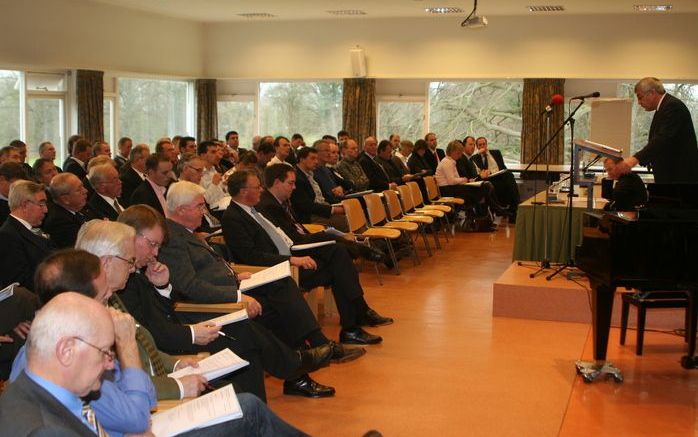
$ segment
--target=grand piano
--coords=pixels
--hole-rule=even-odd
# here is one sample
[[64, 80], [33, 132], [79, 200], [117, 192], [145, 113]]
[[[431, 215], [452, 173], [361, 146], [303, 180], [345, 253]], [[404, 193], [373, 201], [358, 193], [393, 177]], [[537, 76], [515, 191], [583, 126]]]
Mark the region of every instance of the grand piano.
[[614, 295], [616, 287], [628, 287], [655, 290], [687, 290], [689, 298], [688, 352], [680, 362], [684, 368], [693, 369], [698, 367], [698, 360], [696, 356], [696, 331], [698, 311], [698, 185], [672, 185], [648, 184], [649, 199], [645, 207], [629, 212], [586, 213], [584, 218], [583, 239], [581, 245], [577, 246], [575, 259], [578, 268], [587, 274], [592, 290], [592, 309], [594, 362], [577, 361], [576, 365], [585, 382], [591, 382], [602, 376], [609, 376], [621, 383], [623, 379], [621, 371], [605, 360], [606, 356]]

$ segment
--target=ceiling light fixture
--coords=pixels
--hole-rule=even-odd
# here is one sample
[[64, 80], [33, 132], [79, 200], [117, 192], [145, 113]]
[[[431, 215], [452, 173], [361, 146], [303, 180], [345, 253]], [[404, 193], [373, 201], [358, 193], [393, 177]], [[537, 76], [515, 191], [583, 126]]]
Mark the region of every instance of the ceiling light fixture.
[[434, 14], [449, 14], [460, 13], [464, 12], [461, 8], [455, 7], [428, 7], [430, 8], [425, 8], [425, 12], [426, 12]]
[[536, 5], [534, 6], [526, 6], [530, 13], [531, 12], [561, 12], [565, 10], [563, 5]]
[[640, 12], [669, 12], [674, 6], [667, 4], [665, 5], [634, 5], [633, 7], [635, 11]]
[[366, 15], [366, 12], [361, 10], [354, 10], [351, 9], [347, 10], [327, 10], [326, 12], [333, 15], [347, 16], [351, 16]]
[[467, 28], [473, 29], [486, 27], [488, 25], [488, 21], [486, 17], [477, 15], [477, 0], [474, 0], [474, 5], [473, 9], [469, 15], [461, 22], [461, 26]]

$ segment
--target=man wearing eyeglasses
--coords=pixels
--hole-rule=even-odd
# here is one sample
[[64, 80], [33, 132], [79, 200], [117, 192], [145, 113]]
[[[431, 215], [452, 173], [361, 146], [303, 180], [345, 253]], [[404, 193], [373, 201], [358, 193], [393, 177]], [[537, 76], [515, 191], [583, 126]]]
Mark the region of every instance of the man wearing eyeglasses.
[[33, 275], [37, 265], [52, 249], [53, 245], [46, 234], [39, 228], [47, 212], [47, 198], [43, 186], [30, 181], [21, 180], [13, 183], [10, 187], [8, 201], [10, 215], [0, 229], [0, 289], [16, 281], [27, 289], [34, 291]]

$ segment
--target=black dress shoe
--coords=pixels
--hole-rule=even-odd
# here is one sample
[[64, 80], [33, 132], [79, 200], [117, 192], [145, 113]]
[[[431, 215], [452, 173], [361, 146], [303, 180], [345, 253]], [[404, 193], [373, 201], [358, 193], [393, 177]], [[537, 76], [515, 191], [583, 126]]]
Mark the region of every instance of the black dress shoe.
[[284, 381], [283, 393], [287, 395], [303, 396], [313, 398], [332, 397], [335, 393], [335, 389], [332, 387], [320, 384], [315, 381], [307, 374], [296, 379]]
[[333, 349], [330, 343], [328, 343], [317, 347], [298, 351], [300, 358], [300, 365], [296, 372], [296, 375], [303, 375], [314, 371], [324, 367], [328, 366], [333, 355]]
[[340, 333], [340, 342], [348, 344], [359, 344], [363, 345], [376, 344], [382, 342], [382, 337], [368, 333], [360, 327], [358, 327], [348, 330], [343, 329]]
[[339, 343], [331, 342], [333, 353], [331, 361], [334, 363], [343, 363], [355, 360], [366, 354], [366, 350], [360, 347], [354, 348], [348, 348]]
[[369, 308], [363, 317], [361, 317], [358, 324], [361, 326], [370, 326], [372, 327], [388, 325], [393, 323], [394, 321], [393, 319], [388, 317], [384, 317], [380, 315], [374, 310]]
[[380, 249], [363, 245], [360, 245], [359, 250], [361, 257], [369, 261], [376, 262], [381, 262], [385, 260], [386, 256], [384, 252]]

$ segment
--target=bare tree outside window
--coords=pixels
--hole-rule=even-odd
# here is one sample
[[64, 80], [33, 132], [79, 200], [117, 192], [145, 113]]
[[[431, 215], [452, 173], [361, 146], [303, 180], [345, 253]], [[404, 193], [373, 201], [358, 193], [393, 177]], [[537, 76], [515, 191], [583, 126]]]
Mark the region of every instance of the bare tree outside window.
[[5, 146], [11, 141], [19, 138], [20, 134], [20, 85], [19, 87], [20, 72], [14, 71], [0, 70], [0, 145]]
[[[39, 156], [38, 149], [39, 144], [45, 141], [49, 141], [57, 146], [63, 144], [62, 132], [63, 116], [63, 100], [60, 98], [38, 98], [32, 97], [27, 100], [27, 158], [26, 162], [31, 165]], [[60, 159], [57, 153], [56, 165]]]
[[394, 101], [383, 101], [378, 103], [378, 135], [380, 139], [388, 139], [391, 134], [399, 134], [403, 140], [415, 141], [425, 136], [424, 127], [424, 102]]
[[342, 128], [342, 83], [338, 81], [322, 82], [260, 83], [260, 134], [265, 135], [283, 135], [288, 136], [297, 132], [302, 134], [309, 145], [326, 134], [334, 135]]
[[218, 115], [218, 138], [225, 141], [225, 134], [230, 131], [236, 131], [239, 135], [239, 143], [241, 147], [249, 149], [251, 148], [252, 139], [254, 135], [255, 121], [255, 116], [254, 101], [217, 101]]
[[454, 139], [462, 140], [467, 135], [487, 137], [492, 147], [501, 150], [505, 161], [509, 163], [520, 163], [522, 118], [521, 116], [523, 85], [522, 81], [481, 81], [479, 82], [431, 82], [429, 89], [430, 131], [435, 132], [440, 139], [439, 142], [443, 145]]

